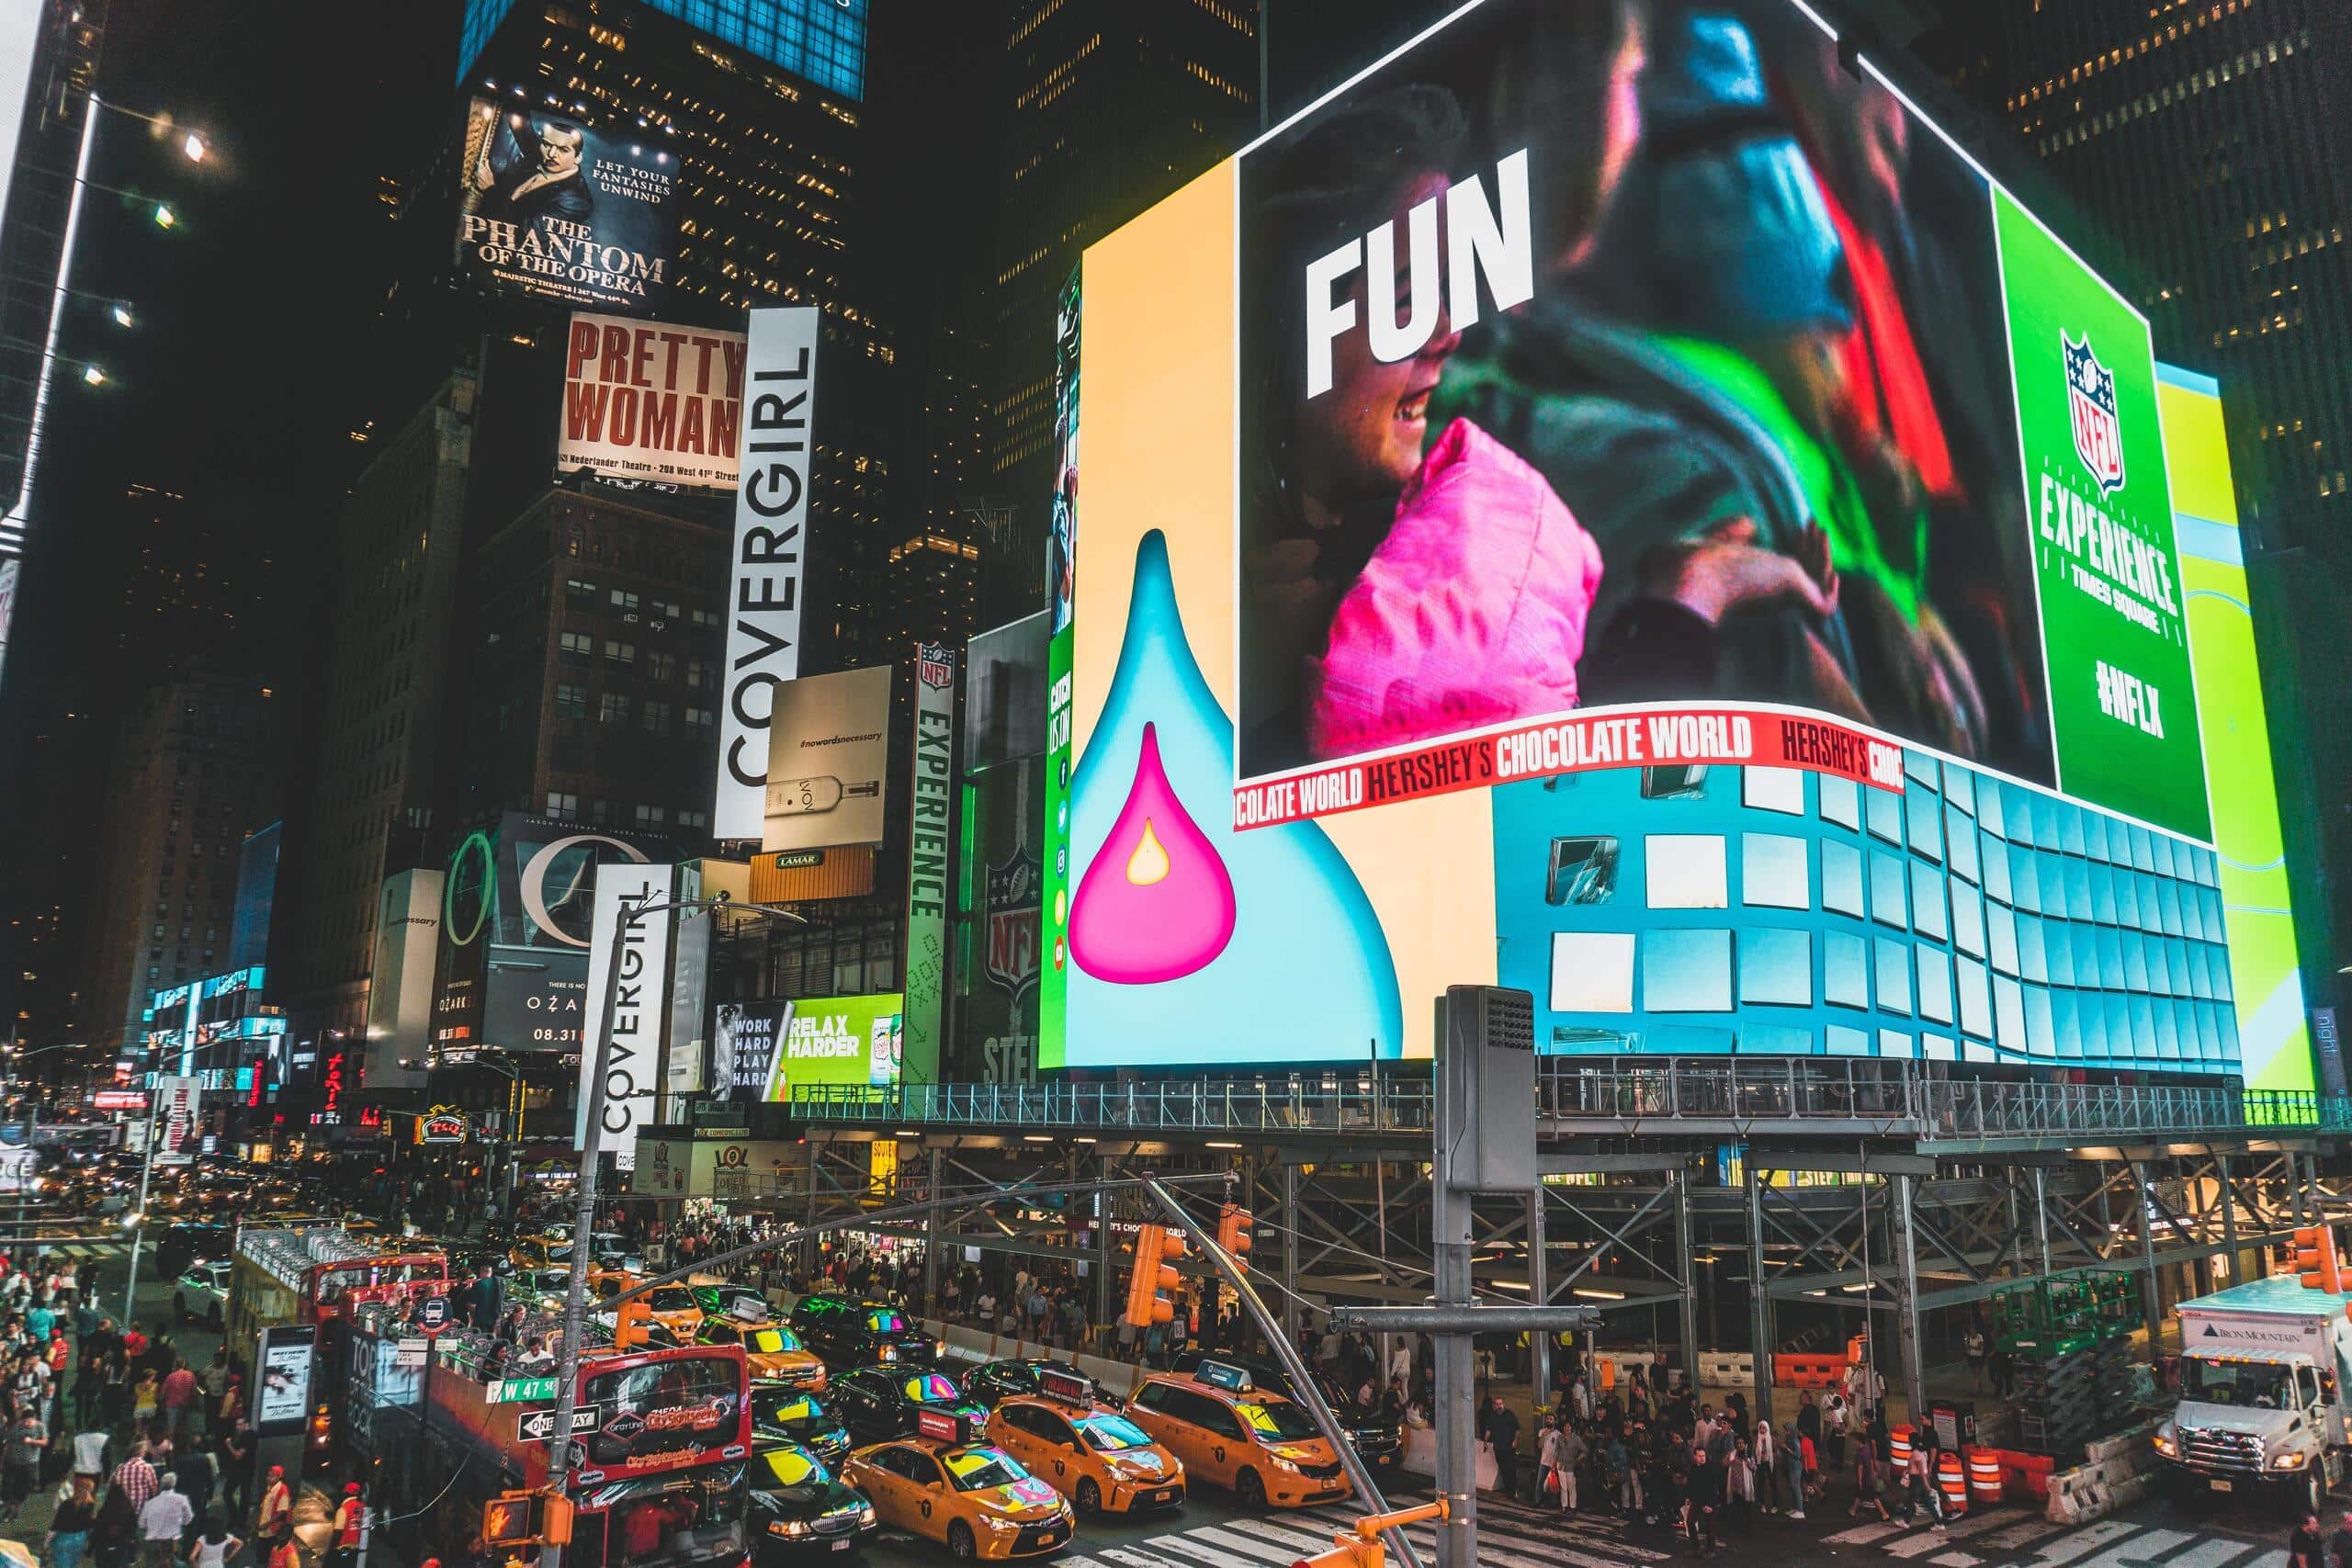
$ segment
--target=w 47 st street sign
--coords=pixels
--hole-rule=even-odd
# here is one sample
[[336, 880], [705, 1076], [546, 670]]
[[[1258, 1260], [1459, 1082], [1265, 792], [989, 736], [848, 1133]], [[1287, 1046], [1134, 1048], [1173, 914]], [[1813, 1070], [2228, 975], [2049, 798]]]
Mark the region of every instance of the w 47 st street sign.
[[[519, 1441], [544, 1442], [551, 1440], [557, 1430], [556, 1412], [550, 1409], [518, 1412], [517, 1433]], [[596, 1432], [601, 1426], [602, 1411], [598, 1406], [579, 1406], [571, 1412], [571, 1430], [574, 1435]]]

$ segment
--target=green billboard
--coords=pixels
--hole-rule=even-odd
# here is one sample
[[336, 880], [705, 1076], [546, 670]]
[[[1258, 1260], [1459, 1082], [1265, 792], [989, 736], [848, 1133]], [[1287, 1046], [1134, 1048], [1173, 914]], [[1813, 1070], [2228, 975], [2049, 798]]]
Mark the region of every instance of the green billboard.
[[2206, 842], [2212, 835], [2152, 346], [2146, 321], [2001, 188], [1993, 188], [2059, 787], [2067, 793]]
[[822, 1086], [888, 1087], [898, 1083], [903, 1054], [904, 1000], [902, 992], [795, 1000], [785, 1005], [762, 1099], [769, 1103], [788, 1101], [796, 1089]]

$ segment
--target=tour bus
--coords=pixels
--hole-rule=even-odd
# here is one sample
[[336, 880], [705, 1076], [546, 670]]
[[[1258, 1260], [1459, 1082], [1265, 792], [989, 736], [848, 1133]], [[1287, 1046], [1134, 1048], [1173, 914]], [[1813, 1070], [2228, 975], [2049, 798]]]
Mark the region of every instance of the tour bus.
[[355, 1235], [341, 1224], [245, 1229], [238, 1235], [232, 1250], [226, 1342], [232, 1357], [249, 1368], [258, 1366], [259, 1337], [265, 1328], [308, 1324], [317, 1328], [311, 1384], [316, 1403], [308, 1435], [311, 1450], [322, 1451], [332, 1443], [333, 1408], [324, 1395], [329, 1374], [346, 1365], [345, 1329], [349, 1314], [358, 1303], [446, 1296], [449, 1286], [447, 1255], [426, 1246], [405, 1246], [389, 1238]]
[[[740, 1348], [706, 1346], [617, 1350], [606, 1345], [583, 1349], [578, 1370], [576, 1428], [582, 1440], [565, 1486], [577, 1509], [564, 1562], [572, 1568], [748, 1568], [750, 1549], [747, 1512], [752, 1446], [749, 1369]], [[555, 1404], [552, 1369], [514, 1369], [512, 1349], [469, 1327], [452, 1327], [434, 1340], [419, 1386], [405, 1405], [376, 1410], [370, 1466], [374, 1498], [399, 1550], [411, 1562], [446, 1554], [479, 1532], [484, 1505], [504, 1491], [541, 1487], [548, 1476]]]

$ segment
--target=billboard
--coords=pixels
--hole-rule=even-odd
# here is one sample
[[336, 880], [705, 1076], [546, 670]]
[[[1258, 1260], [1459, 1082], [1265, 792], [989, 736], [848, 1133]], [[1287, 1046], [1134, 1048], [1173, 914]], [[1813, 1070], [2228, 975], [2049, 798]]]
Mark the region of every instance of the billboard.
[[892, 669], [886, 665], [786, 681], [771, 687], [769, 739], [765, 770], [763, 852], [788, 852], [880, 842], [883, 837]]
[[519, 813], [506, 813], [494, 829], [476, 829], [460, 840], [442, 881], [440, 945], [433, 1034], [438, 1051], [486, 1046], [513, 1051], [578, 1052], [586, 998], [596, 869], [605, 863], [667, 864], [672, 857], [667, 841]]
[[155, 1158], [157, 1165], [187, 1165], [193, 1162], [200, 1122], [200, 1082], [192, 1076], [158, 1076], [155, 1080], [157, 1136], [159, 1140]]
[[[670, 866], [626, 863], [599, 866], [594, 875], [594, 937], [587, 957], [586, 995], [575, 1143], [584, 1144], [590, 1114], [600, 1118], [602, 1149], [615, 1154], [617, 1169], [633, 1167], [638, 1129], [653, 1119], [656, 1091], [662, 1088], [662, 1043], [670, 1009], [669, 956], [675, 910], [663, 910], [631, 920], [623, 933], [624, 916], [631, 910], [669, 901], [672, 877]], [[597, 1077], [600, 1038], [610, 1033], [601, 1083]], [[605, 1018], [608, 987], [612, 995], [609, 1030]], [[614, 973], [616, 938], [619, 938], [618, 974]]]
[[420, 1088], [425, 1084], [435, 998], [435, 960], [439, 933], [444, 874], [440, 870], [412, 869], [398, 872], [384, 880], [379, 892], [360, 1081], [372, 1089]]
[[2227, 928], [2228, 967], [2246, 1085], [2254, 1089], [2327, 1090], [2315, 1073], [2313, 1020], [2307, 1019], [2245, 557], [2222, 416], [2222, 389], [2211, 378], [2160, 363], [2157, 388], [2196, 686], [2200, 697], [2221, 903]]
[[[769, 1054], [758, 1099], [772, 1103], [789, 1101], [795, 1089], [823, 1086], [887, 1087], [898, 1083], [903, 1056], [906, 998], [899, 992], [744, 1005], [746, 1016], [764, 1009], [775, 1020], [773, 1051]], [[746, 1062], [743, 1046], [739, 1043], [736, 1071], [740, 1080]]]
[[639, 131], [637, 139], [522, 102], [519, 87], [511, 104], [476, 97], [469, 104], [464, 133], [457, 256], [462, 269], [482, 285], [561, 304], [650, 311], [667, 301], [677, 220], [669, 209], [680, 166], [679, 158]]
[[722, 840], [756, 838], [763, 831], [771, 706], [780, 688], [799, 674], [801, 590], [806, 570], [809, 487], [813, 478], [813, 416], [820, 312], [814, 307], [765, 307], [751, 310], [747, 338], [746, 451], [738, 490], [730, 620], [727, 644], [728, 699], [722, 710], [719, 769], [712, 820], [712, 836]]
[[[1455, 983], [1509, 983], [1558, 1001], [1538, 1025], [1544, 1048], [1843, 1050], [2003, 1059], [2166, 1060], [2232, 1071], [2204, 739], [2147, 323], [1872, 70], [1841, 65], [1836, 39], [1793, 0], [1620, 6], [1610, 0], [1474, 3], [1087, 252], [1062, 317], [1053, 586], [1069, 604], [1049, 651], [1039, 1065], [1327, 1061], [1429, 1052], [1428, 998]], [[1627, 1009], [1689, 993], [1716, 1024], [1773, 1021], [1740, 998], [1730, 916], [1777, 876], [1816, 935], [1826, 931], [1819, 867], [1852, 849], [1901, 870], [1911, 976], [1885, 1022], [1827, 1013], [1825, 941], [1807, 942], [1804, 1015], [1745, 1044], [1737, 1028], [1625, 1041]], [[1985, 900], [2017, 916], [2085, 921], [2101, 1026], [2058, 1029], [2052, 969], [2030, 980]], [[2160, 941], [2173, 1010], [2109, 1018], [2104, 992], [2145, 973]], [[1941, 950], [1954, 1020], [1918, 1017], [1920, 942]], [[1581, 886], [1639, 900], [1640, 916], [1586, 931]], [[1675, 818], [1715, 810], [1807, 818], [1796, 831]], [[1687, 922], [1649, 910], [1717, 910], [1704, 938], [1648, 934]], [[1943, 911], [1923, 932], [1910, 912], [1914, 877]]]
[[918, 649], [913, 720], [906, 943], [902, 976], [906, 998], [906, 1063], [920, 1081], [937, 1081], [944, 996], [946, 987], [952, 790], [955, 764], [955, 697], [957, 655], [943, 645], [924, 644]]
[[559, 476], [584, 472], [602, 478], [674, 485], [694, 490], [732, 491], [736, 484], [746, 338], [740, 333], [635, 321], [609, 315], [574, 312], [568, 334], [557, 463]]

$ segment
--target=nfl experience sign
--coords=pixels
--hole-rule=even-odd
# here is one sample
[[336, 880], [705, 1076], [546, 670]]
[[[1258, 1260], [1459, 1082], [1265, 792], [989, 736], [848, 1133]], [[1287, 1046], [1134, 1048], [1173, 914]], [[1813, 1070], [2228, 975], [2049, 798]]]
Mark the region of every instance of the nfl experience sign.
[[569, 329], [557, 468], [560, 476], [584, 471], [601, 478], [676, 485], [687, 489], [733, 491], [736, 482], [745, 347], [744, 334], [711, 329], [677, 327], [605, 315], [574, 312]]
[[[616, 980], [607, 982], [616, 933], [621, 930], [625, 909], [667, 901], [672, 874], [669, 866], [606, 864], [597, 868], [576, 1136], [584, 1142], [590, 1113], [601, 1117], [603, 1148], [615, 1154], [620, 1170], [633, 1168], [638, 1129], [651, 1118], [660, 1076], [662, 1029], [669, 1009], [667, 969], [673, 910], [634, 920], [622, 940]], [[607, 985], [613, 987], [611, 1043], [602, 1083], [594, 1080]]]
[[499, 289], [576, 306], [651, 310], [666, 299], [675, 229], [670, 205], [680, 164], [668, 150], [554, 113], [477, 98], [470, 103], [464, 131], [457, 250], [461, 265], [479, 280]]
[[746, 448], [740, 470], [719, 765], [711, 830], [717, 840], [758, 839], [763, 834], [771, 717], [776, 686], [798, 674], [802, 585], [806, 567], [809, 487], [813, 475], [813, 407], [820, 316], [813, 306], [756, 309], [750, 313], [745, 388]]
[[903, 968], [906, 1027], [905, 1058], [922, 1081], [935, 1078], [939, 1055], [942, 1011], [946, 978], [946, 934], [950, 826], [954, 759], [954, 691], [957, 656], [944, 646], [925, 644], [918, 650], [906, 941]]
[[2212, 835], [2150, 332], [2147, 322], [2004, 191], [1994, 191], [2005, 293], [2060, 787], [2201, 840]]

